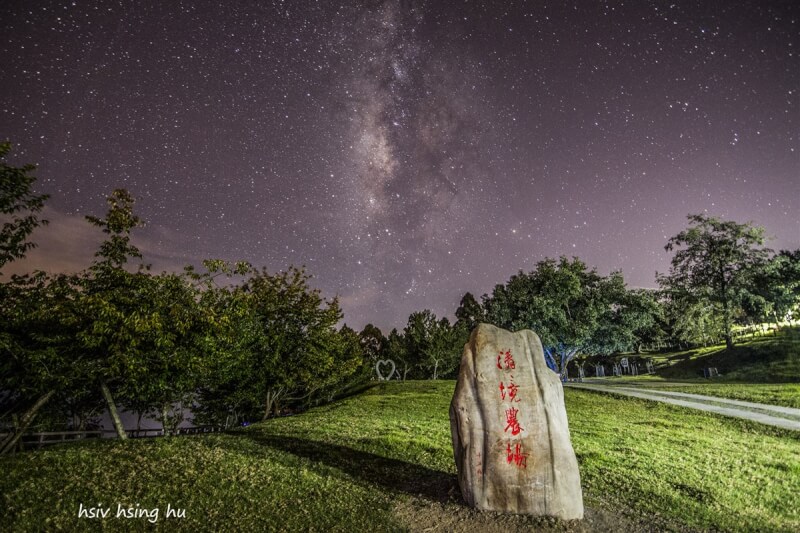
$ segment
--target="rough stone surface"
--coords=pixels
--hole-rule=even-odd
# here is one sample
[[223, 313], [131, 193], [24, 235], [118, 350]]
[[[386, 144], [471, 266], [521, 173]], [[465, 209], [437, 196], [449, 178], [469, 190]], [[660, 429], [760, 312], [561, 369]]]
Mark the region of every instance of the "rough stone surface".
[[571, 443], [561, 384], [557, 375], [547, 367], [540, 340], [534, 332], [527, 330], [514, 333], [486, 324], [481, 324], [473, 331], [462, 357], [457, 384], [450, 409], [451, 431], [460, 487], [465, 501], [476, 509], [519, 513], [539, 516], [546, 515], [568, 520], [583, 518], [583, 500], [577, 461]]

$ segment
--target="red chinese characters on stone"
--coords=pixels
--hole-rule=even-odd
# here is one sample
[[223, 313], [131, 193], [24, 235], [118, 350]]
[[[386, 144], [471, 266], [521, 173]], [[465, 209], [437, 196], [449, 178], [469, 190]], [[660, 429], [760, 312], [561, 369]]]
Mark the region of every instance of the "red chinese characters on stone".
[[518, 409], [512, 407], [512, 408], [506, 410], [506, 419], [507, 425], [504, 431], [508, 432], [510, 428], [512, 436], [518, 435], [523, 429], [517, 419]]
[[[501, 351], [497, 357], [497, 368], [503, 370], [511, 370], [515, 369], [515, 362], [512, 355], [510, 350], [503, 352]], [[502, 359], [502, 364], [500, 363]]]
[[[526, 468], [526, 462], [529, 454], [522, 453], [522, 444], [518, 442], [513, 442], [513, 451], [512, 448], [512, 441], [507, 444], [506, 454], [507, 463], [516, 465], [517, 468]], [[519, 388], [514, 382], [514, 375], [509, 375], [510, 380], [507, 383], [502, 380], [499, 384], [499, 388], [501, 401], [507, 401], [512, 404], [522, 402], [518, 396]], [[518, 436], [523, 430], [518, 419], [519, 409], [511, 407], [505, 410], [506, 422], [505, 433], [511, 432], [511, 436]], [[510, 371], [516, 369], [516, 365], [510, 350], [500, 351], [497, 357], [497, 368], [502, 371]]]
[[502, 381], [499, 386], [501, 396], [501, 400], [505, 400], [507, 395], [510, 402], [521, 402], [517, 395], [519, 387], [513, 382], [513, 374], [511, 377], [510, 383], [506, 387]]
[[527, 464], [526, 463], [529, 454], [522, 453], [522, 445], [517, 442], [514, 446], [514, 450], [512, 451], [511, 443], [507, 443], [507, 463], [510, 464], [513, 462], [516, 466], [522, 468], [526, 468]]

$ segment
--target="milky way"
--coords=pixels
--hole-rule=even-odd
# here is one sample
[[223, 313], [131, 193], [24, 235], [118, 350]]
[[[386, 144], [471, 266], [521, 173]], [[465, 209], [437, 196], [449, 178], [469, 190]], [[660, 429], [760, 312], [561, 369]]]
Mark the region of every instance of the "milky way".
[[325, 296], [340, 296], [349, 326], [403, 327], [408, 313], [425, 308], [450, 316], [465, 291], [481, 295], [519, 270], [529, 270], [543, 257], [577, 256], [603, 273], [620, 268], [630, 286], [655, 286], [654, 273], [668, 270], [667, 239], [686, 226], [686, 214], [702, 212], [765, 226], [773, 248], [800, 248], [799, 9], [794, 2], [679, 3], [657, 2], [389, 2], [4, 2], [0, 8], [1, 136], [14, 142], [13, 163], [39, 163], [37, 190], [52, 194], [47, 211], [51, 226], [34, 234], [40, 247], [4, 272], [75, 270], [88, 265], [99, 235], [79, 217], [104, 212], [104, 199], [114, 188], [125, 187], [137, 197], [137, 210], [147, 223], [136, 240], [156, 270], [177, 268], [207, 258], [244, 259], [273, 271], [304, 263]]

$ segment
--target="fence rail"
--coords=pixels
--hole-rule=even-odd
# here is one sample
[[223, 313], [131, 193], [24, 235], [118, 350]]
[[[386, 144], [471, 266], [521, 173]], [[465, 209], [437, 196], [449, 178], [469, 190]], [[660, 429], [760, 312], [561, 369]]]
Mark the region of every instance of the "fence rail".
[[[21, 437], [20, 442], [24, 447], [28, 446], [41, 447], [45, 445], [94, 438], [101, 438], [103, 431], [65, 431], [63, 432], [43, 432], [29, 433], [25, 434]], [[0, 433], [0, 441], [10, 435], [7, 433]]]
[[[36, 432], [24, 434], [20, 440], [22, 448], [31, 447], [40, 448], [47, 445], [96, 438], [101, 438], [105, 435], [116, 436], [116, 430], [89, 430], [85, 431]], [[218, 426], [198, 426], [186, 428], [178, 428], [177, 435], [191, 435], [223, 432], [225, 428]], [[150, 438], [164, 435], [162, 428], [156, 429], [125, 429], [129, 438]], [[0, 433], [0, 441], [6, 438], [10, 433]]]
[[225, 431], [225, 428], [221, 426], [196, 426], [198, 427], [180, 428], [178, 430], [178, 434], [183, 435], [189, 435], [211, 433], [216, 433]]

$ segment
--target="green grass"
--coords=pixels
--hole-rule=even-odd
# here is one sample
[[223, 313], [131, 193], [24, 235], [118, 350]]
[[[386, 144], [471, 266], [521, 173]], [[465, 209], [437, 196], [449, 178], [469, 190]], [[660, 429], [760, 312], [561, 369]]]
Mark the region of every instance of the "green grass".
[[766, 384], [742, 383], [721, 383], [705, 381], [699, 382], [660, 382], [655, 381], [637, 382], [636, 385], [648, 388], [713, 396], [738, 400], [797, 408], [800, 408], [800, 384], [796, 383]]
[[567, 402], [574, 447], [578, 456], [585, 490], [592, 494], [604, 494], [641, 512], [678, 519], [695, 528], [731, 531], [797, 531], [800, 526], [798, 507], [800, 503], [800, 435], [771, 430], [754, 424], [641, 400], [614, 398], [583, 391], [568, 390]]
[[[16, 531], [99, 529], [101, 521], [76, 518], [79, 503], [116, 508], [117, 503], [161, 509], [155, 529], [192, 531], [284, 530], [289, 531], [372, 531], [422, 529], [455, 519], [446, 529], [473, 530], [522, 528], [572, 530], [577, 526], [554, 521], [469, 511], [460, 502], [451, 447], [448, 408], [454, 385], [452, 381], [381, 384], [351, 398], [295, 416], [272, 420], [230, 434], [131, 441], [88, 441], [0, 459], [0, 509], [4, 509], [4, 526]], [[800, 434], [655, 403], [568, 389], [565, 393], [573, 443], [579, 461], [588, 519], [616, 524], [616, 530], [715, 529], [730, 531], [800, 531]], [[105, 519], [105, 530], [151, 530], [146, 519]], [[166, 504], [186, 509], [186, 519], [164, 519]]]
[[726, 381], [761, 383], [800, 383], [800, 330], [796, 327], [786, 327], [778, 333], [752, 338], [742, 338], [730, 349], [726, 349], [725, 344], [664, 354], [650, 354], [656, 364], [658, 375], [666, 379], [688, 379], [701, 378], [703, 368], [716, 367], [722, 375], [718, 379]]

